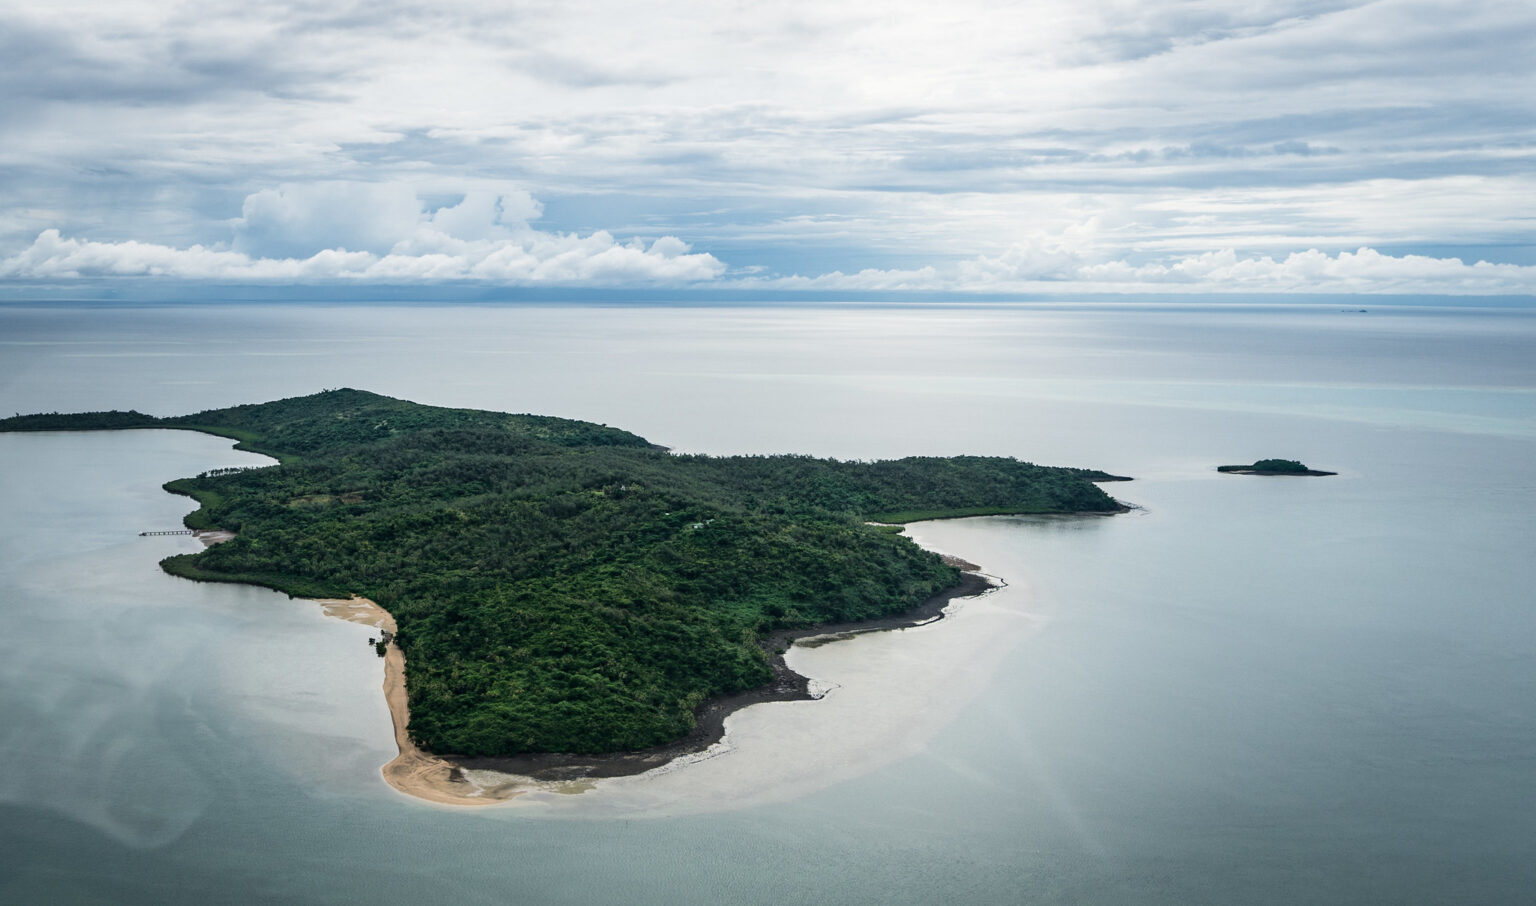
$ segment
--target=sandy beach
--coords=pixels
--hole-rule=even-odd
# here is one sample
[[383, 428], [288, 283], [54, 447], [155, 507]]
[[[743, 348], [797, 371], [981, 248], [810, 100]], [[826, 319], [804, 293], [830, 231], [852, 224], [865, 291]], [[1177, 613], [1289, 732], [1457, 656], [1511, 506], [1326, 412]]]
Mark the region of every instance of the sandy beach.
[[[411, 741], [408, 731], [409, 715], [404, 653], [391, 639], [386, 648], [383, 690], [390, 713], [398, 755], [380, 769], [384, 780], [400, 792], [438, 804], [472, 806], [504, 802], [528, 790], [516, 777], [509, 777], [507, 783], [494, 785], [476, 784], [456, 765], [422, 750]], [[313, 599], [328, 616], [372, 627], [393, 634], [398, 630], [393, 616], [372, 600], [355, 596], [351, 598]], [[206, 547], [233, 539], [236, 533], [220, 530], [203, 530], [194, 534]]]
[[[974, 571], [966, 571], [960, 584], [933, 596], [911, 611], [884, 619], [779, 632], [764, 641], [765, 649], [773, 653], [773, 680], [764, 687], [709, 700], [701, 707], [694, 731], [682, 739], [647, 750], [596, 755], [534, 753], [504, 758], [441, 757], [421, 750], [410, 740], [404, 654], [392, 639], [386, 647], [383, 690], [391, 716], [398, 755], [380, 770], [385, 781], [402, 793], [439, 804], [461, 806], [477, 806], [503, 803], [553, 782], [569, 782], [638, 774], [664, 765], [677, 758], [704, 751], [724, 738], [726, 717], [747, 706], [763, 702], [815, 699], [806, 678], [785, 665], [783, 651], [802, 638], [820, 644], [853, 634], [910, 627], [938, 620], [951, 599], [981, 595], [995, 586]], [[344, 599], [315, 599], [327, 615], [393, 633], [397, 630], [393, 617], [376, 603], [363, 597]], [[945, 557], [958, 567], [975, 571], [975, 565]]]
[[[820, 697], [811, 690], [809, 678], [788, 667], [783, 653], [797, 643], [810, 648], [863, 633], [915, 627], [942, 619], [950, 600], [985, 594], [998, 586], [975, 564], [949, 554], [940, 555], [947, 564], [962, 571], [960, 584], [935, 594], [907, 612], [878, 619], [775, 632], [760, 642], [771, 658], [772, 680], [762, 687], [707, 700], [697, 712], [695, 729], [682, 739], [640, 751], [585, 755], [562, 753], [528, 753], [507, 757], [436, 756], [415, 746], [407, 730], [410, 717], [403, 652], [392, 639], [398, 628], [393, 616], [375, 602], [364, 597], [313, 599], [326, 615], [388, 632], [383, 689], [391, 718], [398, 755], [380, 769], [385, 782], [402, 793], [441, 805], [480, 806], [507, 802], [529, 792], [557, 785], [582, 787], [595, 779], [636, 775], [706, 751], [725, 739], [725, 719], [735, 712], [757, 703], [813, 700]], [[235, 533], [207, 529], [194, 534], [206, 547], [232, 539]]]
[[[525, 791], [509, 778], [507, 785], [481, 786], [471, 781], [456, 765], [421, 750], [411, 740], [408, 733], [409, 711], [405, 677], [405, 658], [399, 647], [391, 640], [386, 649], [383, 689], [391, 716], [398, 755], [381, 769], [382, 776], [394, 788], [409, 795], [440, 804], [468, 806], [493, 804], [506, 801]], [[348, 599], [315, 599], [327, 615], [394, 633], [396, 629], [394, 618], [375, 602], [365, 598], [355, 597]]]
[[[601, 778], [631, 776], [664, 766], [676, 759], [704, 752], [724, 739], [726, 717], [755, 703], [816, 700], [808, 678], [788, 667], [783, 653], [798, 642], [809, 648], [864, 633], [913, 627], [940, 620], [950, 600], [984, 594], [997, 587], [975, 564], [945, 553], [941, 559], [962, 571], [961, 583], [932, 596], [906, 613], [870, 620], [775, 632], [760, 642], [771, 657], [772, 679], [766, 686], [708, 700], [699, 709], [694, 730], [680, 740], [643, 750], [590, 755], [559, 753], [529, 753], [507, 757], [436, 756], [415, 746], [407, 730], [410, 718], [403, 652], [392, 639], [398, 628], [393, 616], [372, 600], [363, 597], [311, 599], [329, 616], [388, 632], [383, 689], [399, 754], [380, 769], [385, 782], [404, 794], [442, 805], [479, 806], [503, 803], [551, 784], [580, 785]], [[233, 532], [213, 530], [194, 533], [206, 547], [234, 538]]]

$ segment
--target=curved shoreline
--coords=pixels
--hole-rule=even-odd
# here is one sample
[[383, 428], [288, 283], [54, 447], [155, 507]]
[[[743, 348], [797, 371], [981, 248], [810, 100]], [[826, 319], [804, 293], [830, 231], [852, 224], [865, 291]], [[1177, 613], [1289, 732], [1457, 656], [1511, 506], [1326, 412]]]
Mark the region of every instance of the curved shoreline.
[[[400, 792], [435, 803], [450, 805], [489, 805], [512, 798], [521, 791], [481, 788], [467, 781], [456, 766], [417, 747], [408, 735], [409, 712], [405, 678], [405, 658], [400, 648], [391, 640], [386, 648], [383, 690], [391, 718], [398, 755], [381, 768], [381, 775], [388, 784]], [[395, 618], [374, 602], [366, 598], [355, 597], [348, 599], [310, 599], [320, 604], [326, 615], [376, 628], [393, 634], [396, 630]]]
[[977, 596], [997, 587], [977, 572], [966, 571], [959, 584], [934, 595], [912, 609], [900, 614], [871, 620], [824, 624], [811, 628], [776, 631], [759, 642], [771, 658], [772, 679], [763, 687], [707, 700], [698, 708], [694, 730], [679, 740], [638, 751], [588, 755], [561, 753], [529, 753], [504, 757], [442, 756], [445, 762], [469, 771], [489, 771], [516, 775], [538, 781], [588, 780], [637, 774], [660, 767], [677, 758], [702, 752], [723, 739], [725, 718], [736, 711], [761, 702], [813, 700], [820, 697], [809, 690], [809, 679], [786, 666], [783, 653], [798, 639], [846, 637], [861, 633], [914, 627], [942, 620], [944, 608], [954, 599]]
[[[765, 686], [732, 695], [712, 697], [699, 707], [694, 730], [681, 739], [642, 751], [584, 755], [560, 753], [531, 753], [507, 757], [438, 756], [424, 751], [412, 742], [408, 733], [409, 711], [404, 672], [406, 658], [393, 640], [387, 644], [383, 687], [393, 726], [398, 755], [381, 768], [382, 778], [398, 792], [438, 804], [461, 806], [489, 805], [509, 801], [530, 789], [518, 780], [538, 782], [590, 780], [638, 774], [660, 767], [680, 757], [702, 752], [724, 739], [726, 717], [738, 710], [761, 702], [813, 700], [808, 678], [787, 667], [783, 653], [799, 639], [824, 639], [830, 641], [863, 633], [913, 627], [939, 621], [951, 600], [981, 595], [997, 587], [969, 563], [955, 561], [964, 571], [960, 583], [942, 591], [902, 614], [870, 620], [830, 624], [772, 633], [760, 642], [772, 660], [773, 679]], [[394, 617], [367, 598], [355, 597], [348, 599], [313, 599], [327, 615], [395, 633]], [[513, 775], [504, 783], [485, 787], [469, 778], [468, 771]]]

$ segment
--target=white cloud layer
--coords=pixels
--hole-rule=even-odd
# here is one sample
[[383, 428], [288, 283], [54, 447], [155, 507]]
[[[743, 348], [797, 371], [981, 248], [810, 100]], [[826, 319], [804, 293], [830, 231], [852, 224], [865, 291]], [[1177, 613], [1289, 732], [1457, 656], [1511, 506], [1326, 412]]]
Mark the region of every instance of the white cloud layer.
[[1414, 255], [1391, 256], [1363, 246], [1354, 252], [1342, 251], [1332, 256], [1315, 249], [1292, 253], [1280, 259], [1267, 256], [1240, 258], [1234, 250], [1226, 249], [1184, 258], [1169, 264], [1149, 264], [1133, 267], [1120, 261], [1079, 267], [1076, 275], [1085, 282], [1151, 285], [1193, 285], [1237, 291], [1292, 292], [1341, 292], [1434, 294], [1520, 294], [1536, 292], [1536, 267]]
[[[604, 230], [585, 236], [510, 229], [494, 221], [506, 208], [479, 196], [420, 220], [412, 235], [395, 243], [386, 254], [329, 247], [304, 257], [253, 257], [237, 250], [200, 247], [179, 248], [137, 241], [97, 242], [64, 237], [55, 228], [42, 232], [28, 249], [0, 261], [0, 280], [55, 281], [117, 277], [156, 277], [224, 283], [332, 283], [408, 284], [470, 282], [502, 286], [712, 286], [717, 288], [792, 291], [1054, 293], [1169, 291], [1251, 293], [1376, 293], [1474, 295], [1536, 294], [1536, 267], [1414, 255], [1392, 256], [1367, 247], [1330, 255], [1313, 248], [1282, 257], [1240, 256], [1233, 248], [1142, 265], [1116, 260], [1087, 263], [1066, 243], [1036, 239], [993, 257], [979, 256], [953, 265], [780, 277], [726, 276], [727, 266], [710, 254], [694, 252], [677, 237], [621, 243]], [[465, 239], [445, 231], [445, 227], [484, 237]], [[466, 219], [465, 204], [481, 215]]]
[[64, 237], [58, 229], [45, 230], [23, 251], [0, 262], [0, 279], [51, 280], [115, 277], [160, 277], [230, 283], [261, 282], [322, 283], [344, 281], [382, 284], [469, 281], [506, 285], [684, 285], [721, 276], [726, 266], [710, 254], [692, 252], [688, 243], [668, 235], [649, 242], [637, 238], [621, 243], [605, 230], [582, 235], [533, 230], [526, 221], [539, 215], [539, 204], [523, 191], [468, 193], [459, 202], [428, 212], [415, 191], [406, 186], [328, 183], [261, 191], [246, 198], [232, 248], [193, 246], [182, 248], [142, 241], [101, 242]]
[[[579, 286], [684, 285], [720, 277], [726, 266], [708, 253], [691, 253], [687, 244], [673, 237], [662, 237], [648, 244], [638, 239], [621, 244], [603, 230], [589, 235], [535, 233], [513, 239], [466, 241], [424, 231], [416, 250], [382, 255], [327, 248], [304, 258], [254, 258], [241, 252], [194, 246], [185, 249], [138, 241], [98, 242], [64, 237], [53, 228], [39, 235], [29, 248], [0, 262], [0, 278], [34, 281], [113, 277], [163, 277], [224, 283], [278, 282], [308, 284], [342, 281], [384, 284], [473, 281], [512, 286]], [[435, 245], [441, 251], [422, 251], [425, 245]]]
[[894, 291], [1021, 293], [1151, 292], [1164, 291], [1247, 293], [1327, 293], [1485, 295], [1536, 294], [1536, 267], [1414, 255], [1392, 256], [1367, 247], [1330, 255], [1313, 248], [1281, 257], [1241, 256], [1232, 248], [1156, 263], [1134, 264], [1121, 260], [1085, 264], [1058, 247], [1017, 246], [997, 257], [978, 257], [949, 268], [928, 267], [912, 270], [867, 269], [851, 274], [834, 272], [813, 277], [745, 278], [738, 285], [767, 289], [839, 291]]

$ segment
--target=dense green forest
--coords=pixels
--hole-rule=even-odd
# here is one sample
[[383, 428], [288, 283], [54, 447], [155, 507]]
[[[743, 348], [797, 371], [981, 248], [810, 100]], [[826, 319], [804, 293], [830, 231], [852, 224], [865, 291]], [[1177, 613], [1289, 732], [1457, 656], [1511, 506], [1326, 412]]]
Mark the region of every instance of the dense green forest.
[[1099, 472], [1039, 466], [1001, 457], [912, 458], [879, 462], [846, 462], [800, 456], [676, 456], [622, 429], [565, 419], [424, 406], [351, 389], [161, 419], [135, 412], [34, 415], [0, 420], [0, 431], [159, 427], [209, 431], [280, 459], [280, 466], [206, 473], [165, 485], [202, 503], [186, 520], [189, 527], [229, 529], [238, 537], [207, 550], [162, 561], [168, 572], [196, 579], [263, 584], [298, 596], [369, 596], [394, 614], [406, 657], [412, 736], [430, 752], [499, 756], [530, 751], [601, 752], [643, 748], [687, 735], [702, 700], [763, 685], [771, 674], [759, 640], [770, 631], [901, 613], [959, 580], [957, 571], [899, 534], [866, 523], [982, 513], [1111, 512], [1120, 506], [1091, 481], [1111, 478]]

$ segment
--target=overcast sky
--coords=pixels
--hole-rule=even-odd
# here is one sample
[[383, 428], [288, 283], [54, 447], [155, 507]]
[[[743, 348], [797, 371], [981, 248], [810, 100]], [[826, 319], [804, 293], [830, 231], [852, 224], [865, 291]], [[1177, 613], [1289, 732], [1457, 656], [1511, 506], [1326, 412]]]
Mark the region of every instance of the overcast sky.
[[0, 2], [0, 283], [15, 291], [167, 281], [195, 284], [478, 286], [974, 292], [1251, 292], [1536, 293], [1536, 4], [1529, 0], [1192, 2], [1121, 0], [886, 2], [264, 2]]

